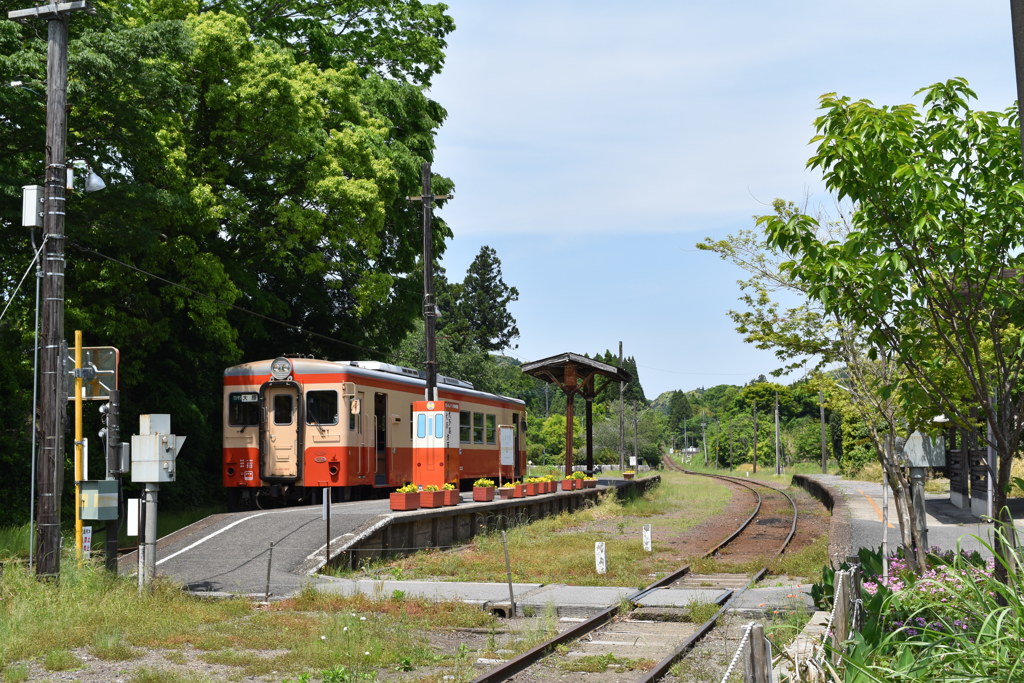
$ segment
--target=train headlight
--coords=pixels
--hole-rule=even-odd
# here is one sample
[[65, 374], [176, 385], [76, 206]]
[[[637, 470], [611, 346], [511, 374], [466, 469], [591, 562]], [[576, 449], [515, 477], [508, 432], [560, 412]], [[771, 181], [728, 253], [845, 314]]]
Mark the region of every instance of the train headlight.
[[271, 367], [271, 374], [275, 380], [284, 380], [292, 375], [292, 365], [290, 360], [283, 357], [279, 357], [272, 362]]

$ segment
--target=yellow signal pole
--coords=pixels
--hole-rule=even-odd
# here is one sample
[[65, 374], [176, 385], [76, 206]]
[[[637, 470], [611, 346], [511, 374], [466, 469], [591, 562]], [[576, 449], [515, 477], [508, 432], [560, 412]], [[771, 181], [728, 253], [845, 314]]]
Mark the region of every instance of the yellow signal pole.
[[81, 374], [83, 350], [82, 345], [82, 333], [79, 329], [75, 331], [75, 389], [74, 406], [75, 428], [75, 456], [74, 460], [75, 476], [75, 531], [76, 557], [80, 566], [82, 560], [83, 552], [83, 526], [81, 514], [81, 483], [83, 476], [83, 404], [82, 400], [83, 380]]

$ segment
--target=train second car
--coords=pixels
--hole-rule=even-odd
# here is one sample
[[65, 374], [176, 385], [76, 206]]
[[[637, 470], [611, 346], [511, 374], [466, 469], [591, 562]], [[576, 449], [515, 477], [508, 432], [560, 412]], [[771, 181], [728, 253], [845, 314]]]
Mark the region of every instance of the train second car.
[[[418, 371], [384, 363], [364, 361], [333, 361], [292, 357], [282, 357], [229, 367], [224, 371], [223, 480], [233, 506], [310, 502], [328, 488], [334, 501], [370, 496], [375, 489], [392, 489], [414, 480], [413, 403], [424, 399], [425, 381]], [[458, 430], [458, 465], [451, 482], [464, 488], [478, 477], [521, 479], [526, 467], [526, 409], [522, 400], [476, 391], [469, 382], [439, 377], [437, 399], [457, 406], [450, 428]], [[501, 427], [513, 439], [502, 464], [498, 434]]]

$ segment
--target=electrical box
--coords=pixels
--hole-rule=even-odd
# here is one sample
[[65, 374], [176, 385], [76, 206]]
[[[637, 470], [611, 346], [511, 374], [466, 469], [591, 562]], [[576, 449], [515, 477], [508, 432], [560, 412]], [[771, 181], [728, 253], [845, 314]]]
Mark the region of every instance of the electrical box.
[[43, 223], [43, 186], [37, 185], [27, 185], [22, 187], [23, 193], [22, 218], [22, 227], [42, 227]]
[[137, 483], [157, 483], [172, 482], [176, 480], [176, 458], [186, 438], [170, 433], [170, 414], [152, 414], [140, 416], [140, 434], [132, 435], [131, 446], [131, 457], [132, 461], [131, 480]]
[[107, 480], [89, 480], [80, 482], [81, 496], [81, 519], [86, 520], [116, 520], [118, 516], [118, 482], [112, 479]]

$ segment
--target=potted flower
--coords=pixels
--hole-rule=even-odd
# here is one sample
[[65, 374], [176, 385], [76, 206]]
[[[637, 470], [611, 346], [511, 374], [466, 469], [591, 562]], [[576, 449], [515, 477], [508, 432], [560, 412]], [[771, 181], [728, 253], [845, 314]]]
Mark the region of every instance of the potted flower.
[[444, 495], [440, 487], [433, 485], [426, 485], [420, 493], [420, 505], [424, 508], [437, 508], [442, 506], [444, 501]]
[[526, 496], [534, 496], [540, 493], [539, 486], [540, 482], [539, 478], [532, 477], [524, 479], [525, 493]]
[[581, 471], [576, 471], [572, 473], [571, 478], [573, 481], [573, 490], [579, 490], [583, 488], [583, 480], [586, 475]]
[[453, 483], [445, 483], [442, 488], [443, 498], [444, 496], [444, 506], [453, 506], [458, 504], [460, 499], [459, 492]]
[[635, 471], [631, 470], [627, 470], [623, 472], [623, 476], [625, 480], [630, 480], [634, 479], [635, 475]]
[[574, 486], [574, 479], [570, 476], [565, 476], [561, 481], [561, 487], [563, 491], [569, 491], [573, 490]]
[[394, 492], [389, 495], [390, 509], [394, 511], [402, 511], [415, 510], [420, 507], [420, 497], [418, 487], [410, 483], [399, 488]]
[[583, 478], [583, 484], [584, 488], [595, 488], [597, 483], [597, 477], [590, 475], [592, 476], [587, 476]]
[[495, 484], [492, 479], [482, 478], [475, 481], [473, 485], [473, 500], [479, 502], [488, 502], [493, 501], [495, 494]]
[[507, 481], [497, 490], [501, 498], [506, 500], [515, 497], [516, 484], [511, 481]]

